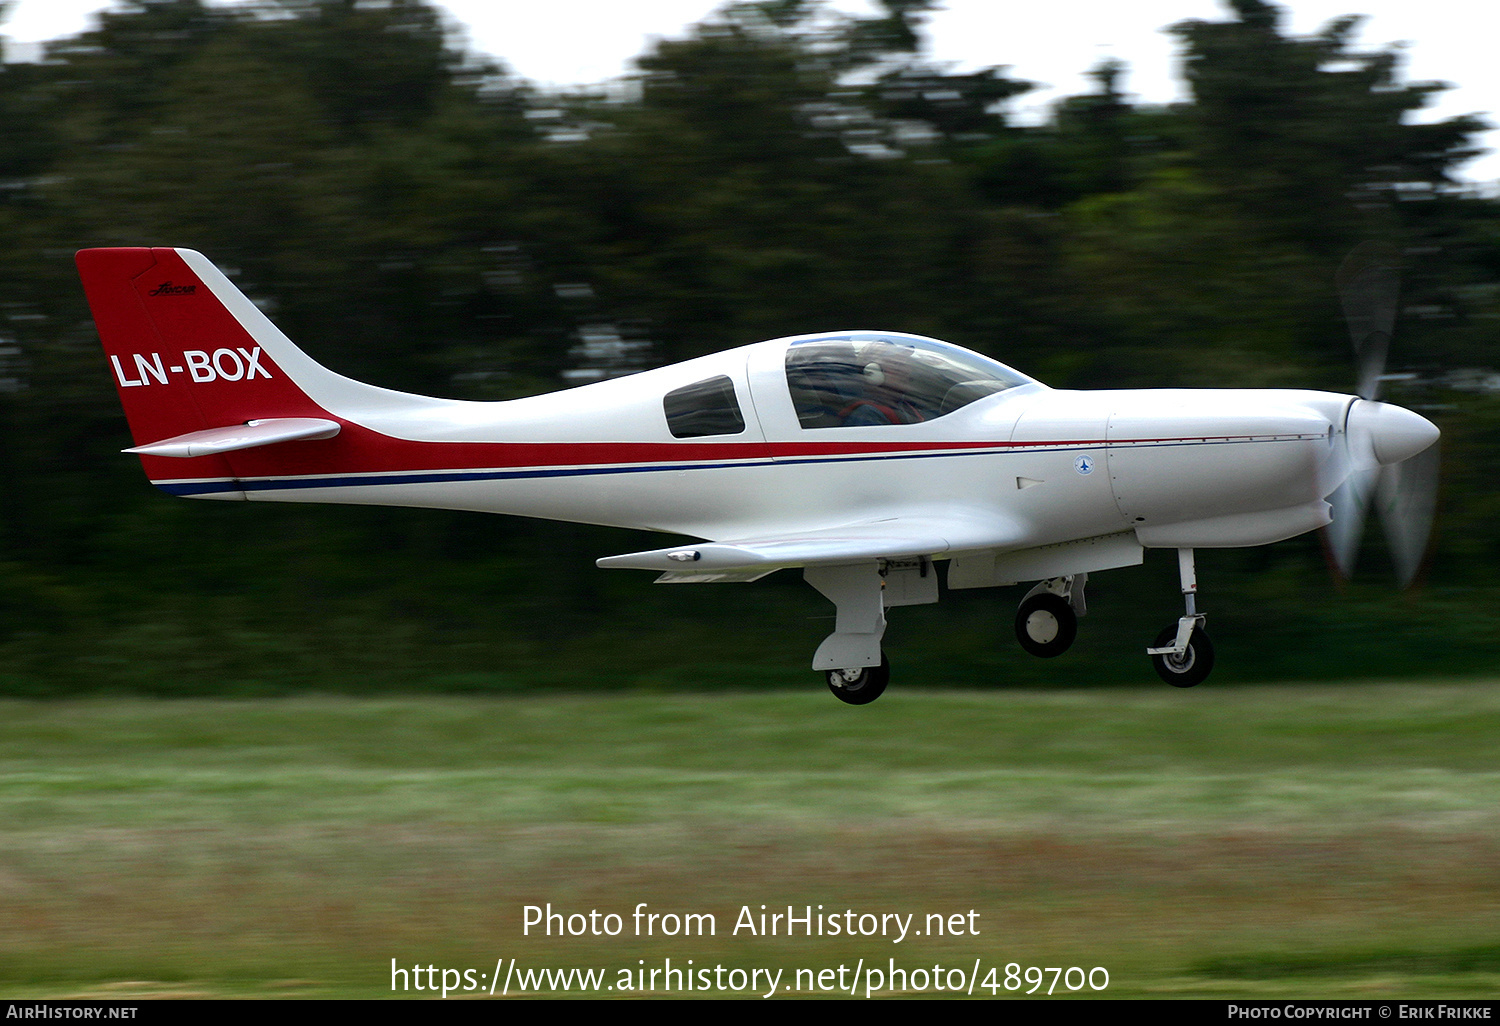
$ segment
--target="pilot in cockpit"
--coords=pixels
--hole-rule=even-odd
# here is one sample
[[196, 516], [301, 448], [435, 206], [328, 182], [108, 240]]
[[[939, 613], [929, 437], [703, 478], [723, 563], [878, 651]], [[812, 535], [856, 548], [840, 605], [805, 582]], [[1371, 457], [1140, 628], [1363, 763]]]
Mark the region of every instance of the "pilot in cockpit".
[[841, 411], [841, 423], [846, 426], [863, 426], [919, 423], [930, 418], [932, 411], [923, 409], [914, 399], [918, 391], [913, 387], [918, 370], [912, 350], [884, 343], [867, 346], [859, 355], [864, 362], [862, 374], [863, 394]]
[[833, 334], [792, 342], [786, 354], [786, 381], [802, 429], [821, 429], [848, 426], [912, 425], [942, 418], [980, 399], [1029, 383], [1029, 379], [986, 357], [929, 339], [905, 336], [864, 337]]

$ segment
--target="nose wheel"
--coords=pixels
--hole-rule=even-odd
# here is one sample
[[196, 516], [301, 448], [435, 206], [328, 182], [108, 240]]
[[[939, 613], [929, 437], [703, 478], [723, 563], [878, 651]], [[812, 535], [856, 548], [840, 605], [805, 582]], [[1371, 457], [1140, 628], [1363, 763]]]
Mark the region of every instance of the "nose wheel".
[[862, 667], [838, 669], [827, 671], [826, 676], [829, 688], [833, 695], [846, 704], [857, 705], [867, 704], [877, 699], [885, 690], [889, 681], [890, 669], [888, 660], [882, 650], [880, 665], [875, 667]]
[[1193, 687], [1208, 677], [1214, 665], [1214, 651], [1209, 637], [1200, 624], [1191, 628], [1186, 643], [1179, 653], [1176, 649], [1180, 624], [1171, 624], [1158, 635], [1152, 656], [1153, 665], [1157, 673], [1166, 683], [1179, 688]]

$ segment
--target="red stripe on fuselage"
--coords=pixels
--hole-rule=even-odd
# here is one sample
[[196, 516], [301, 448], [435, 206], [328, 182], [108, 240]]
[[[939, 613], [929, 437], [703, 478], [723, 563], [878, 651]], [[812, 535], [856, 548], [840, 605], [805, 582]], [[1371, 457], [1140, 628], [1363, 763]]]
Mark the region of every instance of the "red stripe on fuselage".
[[[1241, 442], [1268, 436], [1239, 436], [1100, 440], [1088, 439], [1034, 441], [880, 442], [858, 441], [799, 442], [567, 442], [563, 443], [414, 441], [396, 438], [344, 421], [341, 433], [333, 439], [284, 443], [226, 454], [237, 478], [251, 478], [548, 467], [598, 468], [607, 466], [730, 462], [909, 454], [917, 456], [978, 450], [1031, 450], [1047, 448], [1105, 448], [1113, 445]], [[176, 459], [142, 456], [148, 476], [154, 480], [180, 480], [223, 476], [207, 469], [213, 458]]]

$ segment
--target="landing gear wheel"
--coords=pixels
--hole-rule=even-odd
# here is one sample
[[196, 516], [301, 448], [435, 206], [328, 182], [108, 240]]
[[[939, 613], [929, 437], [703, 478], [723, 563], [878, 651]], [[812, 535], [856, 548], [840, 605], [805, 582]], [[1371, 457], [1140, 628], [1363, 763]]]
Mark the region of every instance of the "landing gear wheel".
[[883, 652], [881, 663], [878, 667], [862, 667], [827, 671], [826, 677], [830, 691], [842, 702], [853, 705], [863, 705], [874, 701], [884, 692], [889, 681], [890, 669], [888, 660]]
[[[1199, 684], [1209, 676], [1214, 664], [1214, 651], [1211, 641], [1205, 631], [1200, 628], [1194, 630], [1189, 639], [1187, 649], [1181, 656], [1165, 655], [1155, 655], [1151, 657], [1157, 673], [1166, 683], [1179, 688], [1188, 688]], [[1158, 648], [1171, 646], [1175, 643], [1178, 627], [1174, 624], [1165, 629], [1158, 635], [1154, 647]]]
[[1036, 657], [1047, 658], [1058, 656], [1067, 650], [1075, 640], [1077, 632], [1077, 617], [1069, 601], [1051, 592], [1041, 592], [1023, 601], [1016, 616], [1015, 625], [1016, 636], [1023, 650]]

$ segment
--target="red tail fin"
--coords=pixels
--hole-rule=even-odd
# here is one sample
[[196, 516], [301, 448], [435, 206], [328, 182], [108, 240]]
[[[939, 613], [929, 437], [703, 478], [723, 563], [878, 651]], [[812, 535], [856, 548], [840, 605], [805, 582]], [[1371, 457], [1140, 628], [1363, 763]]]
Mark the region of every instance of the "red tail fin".
[[[197, 254], [189, 254], [206, 267], [196, 271], [181, 252], [168, 248], [84, 249], [76, 257], [82, 281], [137, 446], [196, 431], [242, 424], [251, 419], [327, 416], [282, 369], [262, 338], [256, 338], [237, 315], [226, 308], [225, 298], [249, 305], [218, 273]], [[226, 285], [234, 295], [221, 297]]]
[[368, 421], [449, 410], [454, 402], [402, 393], [355, 381], [327, 370], [299, 349], [205, 257], [189, 249], [87, 249], [76, 254], [79, 271], [135, 441], [147, 477], [170, 492], [222, 498], [243, 498], [248, 494], [237, 486], [248, 479], [336, 473], [423, 463], [414, 449], [368, 426]]

